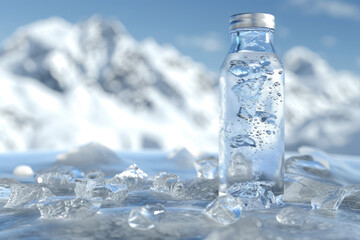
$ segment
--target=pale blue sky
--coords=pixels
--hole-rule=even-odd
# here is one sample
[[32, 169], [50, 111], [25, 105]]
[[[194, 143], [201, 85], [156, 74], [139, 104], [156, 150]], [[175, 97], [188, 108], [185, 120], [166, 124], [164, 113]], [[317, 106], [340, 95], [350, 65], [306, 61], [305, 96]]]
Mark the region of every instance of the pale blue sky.
[[228, 18], [232, 14], [242, 12], [267, 12], [275, 15], [277, 27], [275, 38], [275, 44], [280, 56], [293, 46], [303, 45], [318, 53], [328, 61], [330, 65], [336, 69], [347, 69], [360, 75], [360, 0], [281, 0], [276, 1], [260, 0], [237, 1], [233, 0], [214, 1], [198, 0], [167, 1], [163, 0], [106, 0], [102, 1], [88, 0], [51, 0], [3, 0], [0, 12], [0, 40], [4, 40], [19, 27], [36, 20], [43, 19], [53, 16], [59, 16], [71, 22], [83, 21], [95, 14], [106, 17], [115, 17], [123, 23], [127, 29], [136, 39], [141, 40], [148, 37], [152, 37], [162, 44], [172, 44], [183, 53], [204, 64], [212, 70], [217, 71], [229, 47]]

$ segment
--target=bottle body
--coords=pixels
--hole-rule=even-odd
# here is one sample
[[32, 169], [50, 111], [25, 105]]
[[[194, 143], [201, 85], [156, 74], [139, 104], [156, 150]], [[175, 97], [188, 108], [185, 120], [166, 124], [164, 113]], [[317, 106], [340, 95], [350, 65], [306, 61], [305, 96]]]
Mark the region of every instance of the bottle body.
[[230, 51], [223, 64], [220, 75], [219, 89], [220, 111], [219, 156], [219, 172], [220, 182], [219, 191], [222, 196], [232, 184], [247, 181], [265, 181], [274, 182], [273, 191], [280, 194], [283, 190], [283, 179], [284, 137], [284, 71], [281, 63], [272, 45], [272, 37], [273, 31], [269, 29], [239, 29], [232, 33], [233, 41]]

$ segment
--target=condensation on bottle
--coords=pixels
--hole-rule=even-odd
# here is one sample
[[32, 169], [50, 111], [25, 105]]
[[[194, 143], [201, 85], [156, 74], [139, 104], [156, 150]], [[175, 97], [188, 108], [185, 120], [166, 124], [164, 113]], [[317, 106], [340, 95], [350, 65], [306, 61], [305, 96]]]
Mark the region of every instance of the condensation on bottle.
[[230, 186], [238, 182], [253, 181], [262, 181], [275, 182], [272, 191], [276, 193], [283, 193], [283, 187], [284, 131], [284, 71], [280, 60], [276, 53], [273, 43], [273, 35], [275, 28], [275, 19], [273, 15], [264, 13], [245, 13], [231, 16], [230, 21], [231, 47], [221, 69], [219, 86], [220, 110], [219, 155], [219, 172], [220, 182], [219, 191], [220, 195], [224, 195]]

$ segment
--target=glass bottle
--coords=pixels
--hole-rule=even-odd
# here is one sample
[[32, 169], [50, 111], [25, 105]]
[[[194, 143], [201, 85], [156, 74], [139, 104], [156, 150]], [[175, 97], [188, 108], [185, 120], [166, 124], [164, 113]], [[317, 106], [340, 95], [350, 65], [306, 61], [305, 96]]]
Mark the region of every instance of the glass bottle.
[[273, 193], [283, 193], [284, 128], [284, 70], [279, 58], [276, 53], [273, 44], [273, 35], [275, 27], [275, 19], [273, 15], [264, 13], [244, 13], [231, 16], [230, 21], [231, 47], [221, 69], [219, 86], [220, 110], [219, 157], [219, 175], [220, 179], [219, 194], [224, 195], [232, 184], [247, 181], [267, 181], [267, 185], [273, 185], [272, 189]]

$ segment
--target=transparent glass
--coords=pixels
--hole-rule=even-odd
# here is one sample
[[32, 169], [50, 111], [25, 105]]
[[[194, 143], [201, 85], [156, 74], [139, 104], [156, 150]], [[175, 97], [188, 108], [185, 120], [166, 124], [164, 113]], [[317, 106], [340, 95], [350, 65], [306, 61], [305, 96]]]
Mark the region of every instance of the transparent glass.
[[219, 172], [220, 182], [219, 191], [220, 195], [224, 195], [233, 183], [248, 181], [266, 181], [273, 182], [272, 192], [283, 193], [283, 170], [284, 148], [284, 70], [273, 46], [273, 30], [266, 28], [240, 28], [231, 32], [232, 43], [229, 53], [226, 58], [221, 69], [219, 86], [220, 108], [219, 159]]

